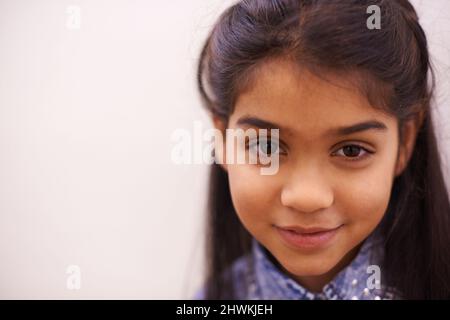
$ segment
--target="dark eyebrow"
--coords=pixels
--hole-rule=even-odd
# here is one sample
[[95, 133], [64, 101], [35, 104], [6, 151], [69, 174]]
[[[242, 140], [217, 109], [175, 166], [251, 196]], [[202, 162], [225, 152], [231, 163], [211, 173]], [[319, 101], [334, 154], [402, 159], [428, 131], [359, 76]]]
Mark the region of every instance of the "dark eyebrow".
[[[263, 129], [278, 129], [282, 130], [282, 127], [274, 123], [264, 120], [255, 117], [251, 117], [246, 116], [239, 118], [237, 122], [238, 125], [247, 125], [252, 126]], [[285, 130], [289, 131], [291, 130], [287, 129]]]
[[375, 120], [372, 120], [368, 121], [355, 124], [350, 126], [340, 127], [335, 129], [331, 129], [328, 133], [328, 134], [333, 135], [349, 135], [355, 133], [373, 129], [374, 130], [381, 131], [385, 131], [387, 130], [387, 126], [383, 123]]
[[[383, 123], [376, 120], [370, 120], [365, 122], [357, 123], [349, 126], [345, 126], [329, 129], [324, 135], [340, 135], [340, 136], [353, 134], [359, 132], [370, 130], [385, 131], [387, 130], [387, 126]], [[256, 117], [245, 116], [238, 119], [237, 124], [240, 125], [248, 125], [263, 129], [280, 129], [280, 131], [284, 131], [287, 133], [292, 133], [292, 130], [288, 128], [284, 128], [276, 124]]]

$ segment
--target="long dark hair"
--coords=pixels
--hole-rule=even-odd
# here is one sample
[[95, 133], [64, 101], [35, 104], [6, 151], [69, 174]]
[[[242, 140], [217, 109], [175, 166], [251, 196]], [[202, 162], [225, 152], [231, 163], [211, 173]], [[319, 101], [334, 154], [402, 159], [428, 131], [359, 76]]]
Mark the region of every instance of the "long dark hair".
[[[419, 128], [413, 153], [404, 171], [395, 178], [383, 230], [385, 237], [385, 264], [383, 268], [383, 281], [395, 288], [407, 299], [431, 299], [450, 298], [450, 210], [449, 195], [444, 181], [430, 107], [434, 88], [434, 81], [425, 34], [419, 23], [416, 11], [407, 0], [241, 0], [224, 12], [214, 26], [202, 49], [197, 74], [198, 86], [203, 103], [212, 116], [218, 117], [227, 123], [238, 94], [251, 82], [255, 70], [266, 60], [277, 57], [288, 58], [318, 74], [333, 73], [348, 76], [367, 97], [374, 107], [382, 108], [398, 119], [400, 144], [403, 138], [402, 129], [408, 120], [417, 119], [420, 113], [424, 116]], [[211, 168], [208, 208], [206, 299], [235, 298], [230, 274], [225, 272], [235, 259], [248, 253], [251, 247], [251, 236], [240, 223], [232, 204], [227, 173], [214, 163]], [[369, 16], [366, 10], [371, 5], [377, 5], [381, 10], [381, 29], [369, 29], [366, 24]]]

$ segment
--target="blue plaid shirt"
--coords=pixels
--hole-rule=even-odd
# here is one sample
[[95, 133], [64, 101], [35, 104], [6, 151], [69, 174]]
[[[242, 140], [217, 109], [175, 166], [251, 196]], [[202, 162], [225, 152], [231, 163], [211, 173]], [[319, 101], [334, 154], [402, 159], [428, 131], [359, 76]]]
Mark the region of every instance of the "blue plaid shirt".
[[[268, 256], [266, 249], [253, 238], [252, 252], [236, 260], [231, 267], [232, 277], [237, 299], [248, 300], [266, 300], [270, 299], [297, 300], [348, 300], [397, 299], [401, 297], [391, 288], [385, 287], [381, 277], [379, 288], [374, 287], [368, 280], [372, 275], [369, 266], [374, 265], [382, 268], [383, 251], [382, 246], [382, 238], [374, 233], [364, 241], [357, 255], [348, 266], [339, 272], [331, 282], [325, 285], [321, 293], [313, 293], [304, 288], [274, 265]], [[203, 299], [205, 291], [201, 290], [193, 299]]]

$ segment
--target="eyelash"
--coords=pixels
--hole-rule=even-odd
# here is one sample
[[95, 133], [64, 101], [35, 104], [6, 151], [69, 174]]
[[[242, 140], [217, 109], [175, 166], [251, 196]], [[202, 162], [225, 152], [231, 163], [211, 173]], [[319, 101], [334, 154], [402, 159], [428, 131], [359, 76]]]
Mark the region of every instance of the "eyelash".
[[[346, 158], [346, 161], [361, 161], [369, 157], [376, 152], [372, 151], [371, 151], [364, 147], [358, 144], [354, 143], [350, 143], [348, 144], [343, 146], [336, 151], [332, 153], [332, 156], [340, 156]], [[353, 157], [342, 155], [338, 155], [335, 153], [347, 147], [354, 147], [358, 148], [364, 152], [364, 154], [359, 156]], [[246, 150], [250, 150], [249, 149], [254, 146], [258, 146], [261, 143], [259, 137], [258, 139], [257, 137], [256, 142], [250, 142], [246, 144]], [[277, 149], [281, 156], [281, 154], [285, 154], [285, 152], [283, 152], [279, 151], [282, 147], [282, 145], [281, 140], [276, 151]], [[269, 141], [270, 137], [267, 138], [269, 139], [264, 139], [264, 141]]]
[[[259, 146], [261, 142], [259, 138], [257, 138], [253, 141], [251, 141], [247, 143], [246, 142], [245, 149], [248, 150], [253, 147], [259, 147]], [[282, 145], [281, 140], [277, 145], [276, 151], [281, 155], [286, 153], [282, 151], [281, 152]], [[271, 141], [271, 137], [270, 136], [266, 138], [268, 139], [262, 139], [262, 142], [268, 143], [266, 142]]]
[[[365, 159], [375, 153], [376, 152], [371, 151], [364, 147], [360, 145], [353, 143], [351, 143], [343, 146], [331, 155], [334, 156], [340, 156], [346, 158], [346, 161], [361, 161]], [[338, 151], [343, 149], [347, 147], [355, 147], [365, 152], [366, 153], [361, 156], [351, 157], [343, 155], [336, 155], [336, 154]]]

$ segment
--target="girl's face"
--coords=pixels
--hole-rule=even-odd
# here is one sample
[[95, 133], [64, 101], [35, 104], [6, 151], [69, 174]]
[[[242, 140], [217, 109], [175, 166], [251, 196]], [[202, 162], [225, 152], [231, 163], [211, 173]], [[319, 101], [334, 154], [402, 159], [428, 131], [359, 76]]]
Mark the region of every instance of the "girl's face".
[[[273, 256], [285, 271], [310, 290], [318, 291], [328, 282], [354, 257], [361, 243], [378, 225], [387, 208], [394, 178], [402, 168], [398, 165], [398, 125], [396, 119], [371, 107], [367, 99], [356, 90], [336, 84], [343, 83], [338, 77], [330, 83], [305, 71], [300, 74], [292, 72], [294, 67], [287, 61], [276, 60], [266, 64], [260, 71], [253, 86], [239, 95], [233, 114], [229, 117], [228, 129], [279, 128], [279, 169], [275, 175], [260, 175], [261, 164], [223, 164], [228, 173], [233, 203], [240, 220], [245, 227]], [[298, 227], [297, 232], [283, 231], [286, 227]], [[346, 129], [362, 123], [370, 124], [354, 127], [355, 130]], [[216, 127], [221, 126], [216, 119]], [[324, 228], [324, 232], [315, 233]]]

